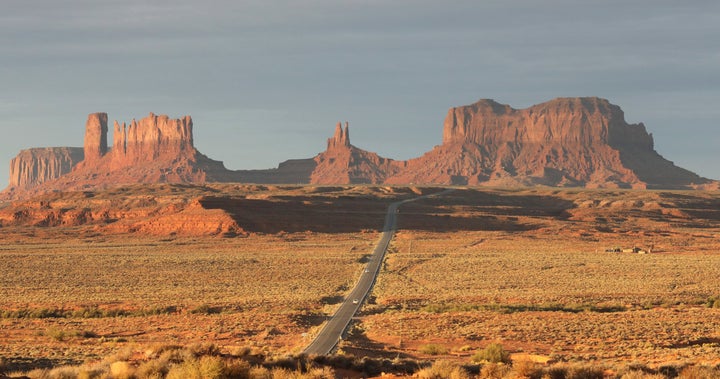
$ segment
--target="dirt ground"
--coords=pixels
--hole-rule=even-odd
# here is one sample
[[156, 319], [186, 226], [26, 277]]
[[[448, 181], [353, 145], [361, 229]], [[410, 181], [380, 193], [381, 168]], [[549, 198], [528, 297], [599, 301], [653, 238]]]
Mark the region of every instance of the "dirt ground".
[[[5, 365], [19, 369], [95, 360], [122, 351], [140, 351], [155, 343], [214, 343], [228, 351], [247, 347], [270, 354], [296, 353], [302, 350], [362, 272], [364, 261], [378, 237], [388, 203], [439, 189], [376, 187], [273, 187], [224, 185], [215, 187], [151, 186], [89, 194], [56, 194], [21, 204], [4, 205], [0, 213], [0, 353]], [[401, 207], [398, 233], [371, 297], [340, 348], [356, 355], [469, 361], [475, 350], [497, 341], [519, 358], [543, 361], [619, 362], [658, 365], [675, 362], [720, 364], [720, 192], [545, 189], [536, 188], [512, 190], [460, 188], [444, 197], [409, 203]], [[443, 347], [438, 355], [427, 354], [429, 344]], [[201, 228], [189, 227], [203, 219]]]

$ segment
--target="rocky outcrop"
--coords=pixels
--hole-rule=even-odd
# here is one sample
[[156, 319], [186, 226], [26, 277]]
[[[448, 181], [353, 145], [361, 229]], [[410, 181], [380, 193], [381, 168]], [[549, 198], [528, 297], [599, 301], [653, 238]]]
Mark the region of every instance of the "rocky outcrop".
[[108, 151], [107, 137], [108, 129], [107, 123], [108, 119], [108, 115], [105, 113], [93, 113], [88, 115], [86, 127], [84, 146], [85, 163], [95, 162], [101, 159]]
[[49, 148], [34, 148], [21, 151], [16, 157], [11, 160], [10, 167], [10, 177], [9, 184], [10, 188], [17, 190], [22, 190], [34, 187], [46, 182], [60, 177], [70, 172], [74, 166], [84, 159], [83, 148], [61, 147], [51, 147]]
[[[113, 147], [108, 147], [107, 113], [93, 113], [88, 116], [84, 147], [80, 150], [80, 158], [75, 152], [72, 159], [65, 158], [54, 165], [62, 164], [60, 169], [53, 170], [51, 174], [32, 168], [37, 167], [53, 166], [45, 163], [46, 159], [17, 157], [12, 166], [19, 166], [13, 172], [13, 183], [22, 181], [22, 187], [11, 187], [2, 197], [11, 199], [27, 197], [39, 193], [60, 190], [83, 190], [103, 188], [125, 184], [142, 183], [202, 183], [208, 181], [228, 181], [228, 172], [222, 163], [208, 158], [195, 149], [193, 140], [192, 121], [191, 116], [185, 116], [179, 119], [172, 119], [165, 115], [152, 114], [138, 121], [134, 120], [129, 124], [115, 122], [113, 128]], [[31, 162], [20, 164], [15, 162]]]
[[407, 168], [398, 174], [387, 179], [388, 183], [430, 183], [463, 184], [575, 186], [588, 187], [678, 188], [709, 181], [674, 165], [655, 152], [652, 137], [642, 124], [627, 124], [621, 109], [602, 98], [559, 98], [551, 101], [520, 110], [489, 100], [482, 100], [470, 105], [450, 109], [444, 123], [443, 144], [421, 157], [407, 162]]
[[334, 136], [328, 140], [327, 150], [313, 158], [316, 164], [310, 176], [310, 183], [319, 184], [346, 184], [383, 183], [387, 176], [397, 172], [399, 167], [396, 161], [381, 157], [375, 153], [370, 152], [357, 148], [350, 143], [348, 122], [346, 122], [344, 130], [339, 122], [336, 127]]
[[73, 233], [108, 234], [123, 234], [127, 233], [148, 235], [203, 236], [238, 236], [247, 234], [228, 213], [220, 209], [206, 209], [201, 204], [203, 197], [196, 198], [188, 197], [187, 193], [200, 192], [204, 190], [185, 186], [159, 185], [150, 189], [129, 187], [122, 190], [122, 196], [110, 193], [100, 193], [96, 198], [96, 193], [86, 192], [59, 192], [41, 195], [31, 200], [17, 201], [7, 207], [0, 209], [0, 227], [73, 227]]
[[171, 119], [166, 115], [156, 115], [150, 112], [149, 116], [138, 121], [132, 120], [130, 125], [114, 123], [114, 141], [111, 164], [113, 168], [125, 167], [135, 165], [139, 163], [166, 158], [173, 158], [186, 154], [192, 155], [195, 151], [193, 137], [193, 124], [190, 115], [179, 119]]
[[339, 121], [336, 126], [335, 132], [332, 138], [328, 139], [327, 150], [345, 149], [350, 147], [349, 128], [349, 124], [346, 120], [344, 129]]
[[113, 126], [113, 146], [108, 148], [107, 114], [95, 112], [87, 117], [83, 162], [77, 151], [56, 149], [25, 151], [12, 162], [11, 190], [4, 193], [5, 198], [17, 198], [55, 190], [90, 190], [132, 183], [200, 183], [209, 182], [349, 184], [442, 184], [506, 186], [529, 185], [565, 186], [599, 188], [718, 188], [717, 183], [676, 166], [655, 152], [653, 139], [643, 124], [628, 124], [621, 109], [603, 98], [559, 98], [524, 109], [517, 109], [489, 100], [481, 100], [473, 104], [450, 109], [444, 122], [442, 144], [420, 157], [406, 161], [395, 161], [351, 145], [349, 125], [338, 123], [325, 151], [312, 158], [289, 160], [272, 169], [232, 171], [197, 151], [194, 146], [192, 120], [190, 116], [175, 119], [151, 113], [148, 117], [127, 124], [115, 122]]

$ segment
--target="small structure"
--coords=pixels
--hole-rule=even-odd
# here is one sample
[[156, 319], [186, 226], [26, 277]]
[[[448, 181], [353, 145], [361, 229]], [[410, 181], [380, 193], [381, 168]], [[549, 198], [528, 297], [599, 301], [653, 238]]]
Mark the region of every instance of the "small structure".
[[652, 244], [648, 249], [645, 249], [635, 246], [631, 248], [627, 248], [615, 247], [606, 249], [605, 252], [612, 253], [627, 253], [644, 254], [648, 254], [652, 253], [653, 249], [653, 248]]

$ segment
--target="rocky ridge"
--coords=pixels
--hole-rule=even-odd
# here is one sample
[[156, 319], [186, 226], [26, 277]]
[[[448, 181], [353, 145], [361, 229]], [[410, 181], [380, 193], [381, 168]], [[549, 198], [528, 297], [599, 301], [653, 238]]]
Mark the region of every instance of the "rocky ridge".
[[345, 184], [373, 183], [378, 184], [444, 184], [510, 186], [517, 185], [537, 185], [606, 188], [717, 188], [717, 183], [676, 166], [655, 152], [653, 139], [643, 124], [628, 124], [621, 109], [604, 98], [559, 98], [524, 109], [518, 109], [487, 99], [465, 106], [451, 108], [445, 118], [442, 144], [420, 157], [404, 161], [395, 161], [351, 145], [349, 125], [338, 123], [325, 151], [312, 158], [289, 160], [272, 169], [228, 171], [222, 163], [208, 158], [194, 148], [192, 119], [188, 115], [178, 119], [152, 114], [138, 121], [132, 120], [129, 124], [113, 122], [113, 146], [108, 145], [108, 116], [103, 112], [88, 115], [84, 145], [81, 155], [78, 148], [31, 149], [22, 152], [12, 161], [10, 188], [3, 193], [6, 198], [20, 198], [43, 192], [62, 190], [90, 190], [132, 183], [193, 183], [216, 182]]

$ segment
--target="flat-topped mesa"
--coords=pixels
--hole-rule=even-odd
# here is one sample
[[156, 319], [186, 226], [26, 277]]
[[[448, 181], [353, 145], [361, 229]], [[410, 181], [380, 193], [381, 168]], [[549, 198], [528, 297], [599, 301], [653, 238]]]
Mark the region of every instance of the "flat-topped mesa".
[[[489, 100], [481, 100], [473, 104], [450, 109], [445, 120], [443, 134], [443, 146], [417, 164], [423, 166], [433, 162], [445, 162], [444, 170], [469, 183], [498, 181], [510, 177], [532, 184], [585, 186], [590, 187], [605, 186], [671, 188], [703, 183], [708, 180], [675, 166], [655, 152], [653, 139], [642, 124], [628, 124], [621, 109], [607, 100], [595, 97], [559, 98], [523, 109], [517, 109]], [[457, 156], [459, 151], [464, 160], [452, 163], [439, 155]], [[402, 179], [417, 182], [423, 177], [419, 173], [416, 178], [405, 175]], [[472, 151], [476, 158], [468, 160], [467, 156]]]
[[467, 106], [451, 108], [444, 122], [443, 143], [462, 142], [470, 142], [482, 145], [497, 145], [503, 143], [555, 143], [588, 146], [599, 143], [610, 143], [614, 133], [629, 137], [627, 129], [642, 129], [630, 133], [635, 139], [641, 139], [644, 146], [652, 145], [652, 141], [647, 138], [644, 128], [633, 128], [625, 122], [622, 110], [617, 106], [604, 99], [593, 97], [583, 98], [559, 98], [521, 110], [486, 99]]
[[108, 150], [107, 138], [108, 128], [107, 124], [108, 118], [107, 113], [99, 112], [89, 114], [87, 119], [85, 136], [84, 141], [84, 154], [86, 162], [93, 162], [98, 160], [106, 154]]
[[339, 148], [347, 148], [351, 146], [350, 142], [349, 131], [349, 124], [346, 120], [345, 124], [345, 128], [343, 130], [341, 122], [338, 122], [336, 126], [334, 136], [328, 139], [327, 149], [331, 150]]
[[83, 148], [69, 147], [51, 147], [47, 148], [34, 148], [23, 150], [14, 158], [10, 162], [10, 170], [9, 187], [21, 190], [34, 187], [43, 183], [57, 178], [70, 172], [74, 166], [84, 159]]

